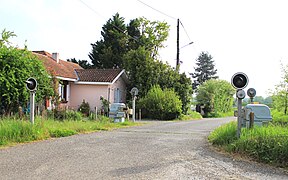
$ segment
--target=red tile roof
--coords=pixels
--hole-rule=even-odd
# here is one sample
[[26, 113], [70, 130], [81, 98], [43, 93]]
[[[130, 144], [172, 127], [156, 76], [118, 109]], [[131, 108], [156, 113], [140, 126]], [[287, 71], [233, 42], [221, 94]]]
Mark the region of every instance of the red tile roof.
[[112, 83], [120, 74], [123, 70], [119, 69], [76, 69], [77, 74], [79, 78], [79, 81], [86, 82], [101, 82]]
[[55, 62], [57, 61], [53, 59], [51, 54], [45, 51], [32, 51], [43, 63], [48, 72], [52, 75], [64, 78], [68, 78], [77, 80], [77, 76], [75, 72], [75, 69], [83, 69], [82, 67], [75, 63], [69, 62], [63, 60], [59, 60], [59, 63]]

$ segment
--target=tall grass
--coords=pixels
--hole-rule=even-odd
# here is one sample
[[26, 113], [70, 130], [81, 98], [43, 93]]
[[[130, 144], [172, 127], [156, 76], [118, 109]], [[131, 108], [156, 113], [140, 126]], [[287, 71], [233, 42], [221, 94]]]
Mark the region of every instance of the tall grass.
[[228, 123], [219, 127], [212, 132], [211, 133], [208, 138], [208, 139], [212, 144], [217, 145], [227, 145], [237, 140], [236, 131], [237, 133], [237, 125], [235, 121]]
[[280, 112], [276, 110], [272, 110], [271, 112], [273, 120], [273, 124], [282, 125], [288, 125], [288, 114], [285, 115], [284, 112]]
[[63, 137], [72, 135], [80, 133], [84, 133], [93, 132], [101, 130], [108, 130], [121, 127], [137, 125], [137, 123], [130, 122], [118, 123], [112, 123], [109, 118], [101, 118], [101, 121], [92, 121], [88, 120], [84, 121], [83, 120], [79, 121], [70, 121], [66, 120], [62, 121], [57, 121], [49, 119], [48, 120], [44, 120], [38, 117], [35, 120], [35, 124], [33, 125], [28, 121], [24, 121], [16, 120], [12, 118], [5, 118], [0, 120], [0, 146], [11, 145], [11, 144], [27, 142], [46, 139], [53, 137]]
[[35, 125], [33, 127], [30, 122], [26, 121], [22, 121], [11, 119], [13, 120], [9, 119], [5, 118], [5, 119], [0, 120], [0, 146], [9, 144], [14, 143], [18, 143], [36, 140], [45, 139], [49, 137], [48, 131], [44, 127], [43, 123], [36, 121]]
[[193, 120], [202, 119], [202, 118], [201, 114], [195, 111], [189, 110], [187, 114], [187, 115], [182, 114], [175, 120]]
[[241, 135], [239, 139], [236, 138], [237, 126], [237, 122], [231, 122], [220, 127], [216, 129], [209, 135], [208, 139], [212, 144], [223, 147], [226, 151], [234, 153], [244, 154], [258, 161], [266, 163], [270, 163], [275, 164], [279, 166], [288, 167], [288, 127], [286, 126], [273, 125], [261, 127], [256, 126], [252, 129], [241, 128]]

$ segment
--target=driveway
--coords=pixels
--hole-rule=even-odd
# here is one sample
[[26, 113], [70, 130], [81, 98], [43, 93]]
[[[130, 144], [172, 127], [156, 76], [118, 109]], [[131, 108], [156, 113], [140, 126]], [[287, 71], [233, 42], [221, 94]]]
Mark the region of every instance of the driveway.
[[0, 150], [0, 179], [89, 179], [180, 179], [270, 179], [288, 179], [288, 175], [283, 170], [247, 161], [236, 160], [212, 151], [207, 142], [207, 136], [213, 129], [222, 124], [236, 119], [232, 118], [221, 118], [217, 119], [206, 119], [194, 121], [172, 122], [151, 122], [143, 126], [137, 127], [133, 127], [111, 131], [85, 134], [21, 145]]

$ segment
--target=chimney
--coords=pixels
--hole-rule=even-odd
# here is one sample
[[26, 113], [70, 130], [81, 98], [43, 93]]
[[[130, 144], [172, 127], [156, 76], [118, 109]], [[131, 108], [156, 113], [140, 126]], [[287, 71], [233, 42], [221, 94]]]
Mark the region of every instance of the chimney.
[[52, 53], [52, 57], [58, 64], [59, 62], [59, 53]]

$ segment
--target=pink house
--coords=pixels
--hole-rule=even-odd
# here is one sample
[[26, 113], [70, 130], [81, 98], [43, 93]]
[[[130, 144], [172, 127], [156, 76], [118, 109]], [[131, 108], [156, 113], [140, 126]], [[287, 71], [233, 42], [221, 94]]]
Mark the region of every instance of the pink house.
[[[90, 110], [94, 111], [96, 106], [100, 110], [102, 106], [101, 102], [100, 97], [107, 99], [110, 103], [119, 102], [126, 102], [126, 86], [128, 82], [128, 78], [124, 70], [118, 69], [84, 69], [75, 63], [64, 61], [59, 59], [59, 53], [52, 53], [52, 56], [50, 53], [43, 51], [32, 51], [43, 63], [45, 67], [52, 76], [56, 77], [59, 81], [58, 89], [59, 95], [61, 99], [61, 106], [65, 106], [69, 108], [77, 110], [83, 101], [84, 100], [90, 104]], [[46, 103], [46, 107], [49, 109], [53, 108], [49, 99]]]

